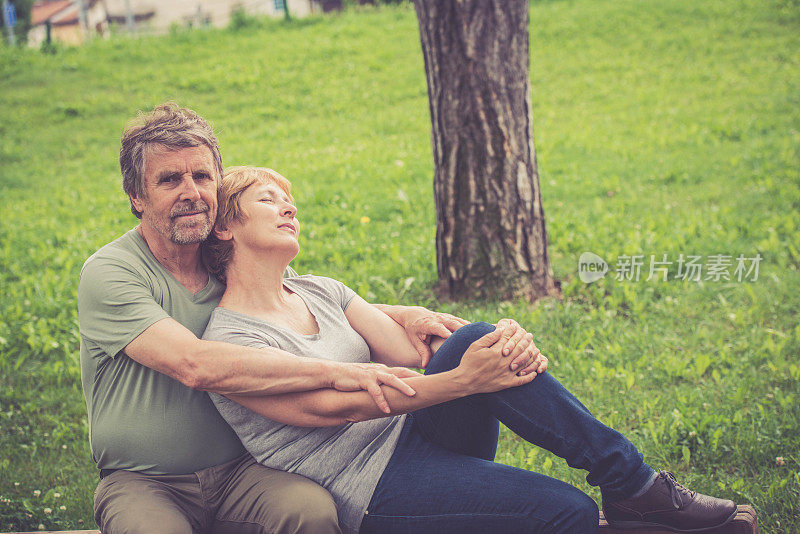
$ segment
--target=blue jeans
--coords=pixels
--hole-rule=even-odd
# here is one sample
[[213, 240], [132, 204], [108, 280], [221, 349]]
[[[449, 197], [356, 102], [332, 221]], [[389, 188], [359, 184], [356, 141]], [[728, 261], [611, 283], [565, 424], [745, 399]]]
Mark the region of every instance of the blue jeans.
[[[598, 507], [591, 498], [573, 486], [544, 475], [492, 462], [496, 451], [500, 420], [521, 437], [564, 458], [571, 467], [588, 470], [587, 481], [601, 488], [603, 498], [612, 501], [628, 498], [642, 488], [653, 472], [636, 449], [624, 436], [602, 424], [547, 371], [526, 385], [494, 393], [474, 395], [412, 412], [407, 420], [396, 448], [374, 492], [360, 530], [361, 534], [532, 533], [560, 533], [589, 534], [598, 530]], [[458, 330], [445, 342], [430, 362], [425, 374], [437, 373], [456, 368], [470, 344], [495, 328], [487, 323], [474, 323]]]

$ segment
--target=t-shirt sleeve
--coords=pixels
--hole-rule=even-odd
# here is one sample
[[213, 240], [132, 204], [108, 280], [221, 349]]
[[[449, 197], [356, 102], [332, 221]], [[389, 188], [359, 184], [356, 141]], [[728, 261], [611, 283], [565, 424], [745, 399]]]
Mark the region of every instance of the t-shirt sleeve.
[[93, 257], [86, 262], [81, 273], [78, 292], [79, 329], [82, 337], [95, 343], [108, 355], [114, 358], [127, 345], [147, 328], [159, 320], [170, 316], [156, 301], [152, 290], [142, 276], [134, 268], [122, 261], [99, 257]]
[[326, 277], [316, 276], [314, 278], [315, 282], [327, 292], [341, 308], [344, 312], [352, 300], [358, 294], [340, 281]]
[[287, 266], [284, 272], [283, 277], [285, 278], [289, 278], [298, 277], [299, 275], [291, 266]]
[[272, 347], [281, 348], [275, 339], [262, 329], [257, 328], [238, 317], [233, 317], [229, 313], [214, 311], [204, 333], [201, 339], [227, 343], [255, 348], [265, 348]]

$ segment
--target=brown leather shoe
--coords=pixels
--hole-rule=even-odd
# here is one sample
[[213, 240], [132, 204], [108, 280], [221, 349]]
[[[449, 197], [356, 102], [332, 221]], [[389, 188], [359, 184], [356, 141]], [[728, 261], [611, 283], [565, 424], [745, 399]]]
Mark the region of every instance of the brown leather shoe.
[[639, 497], [611, 503], [602, 502], [604, 515], [609, 524], [619, 529], [650, 527], [661, 527], [675, 532], [690, 533], [701, 532], [722, 526], [731, 521], [736, 516], [737, 508], [734, 502], [697, 493], [686, 488], [677, 482], [671, 473], [661, 470], [651, 488]]

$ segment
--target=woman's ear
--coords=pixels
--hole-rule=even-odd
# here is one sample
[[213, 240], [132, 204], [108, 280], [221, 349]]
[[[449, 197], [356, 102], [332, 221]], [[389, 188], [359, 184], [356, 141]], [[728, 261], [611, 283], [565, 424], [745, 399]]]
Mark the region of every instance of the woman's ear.
[[213, 231], [216, 238], [221, 241], [228, 241], [233, 239], [233, 236], [230, 230], [225, 229], [218, 225], [215, 225]]

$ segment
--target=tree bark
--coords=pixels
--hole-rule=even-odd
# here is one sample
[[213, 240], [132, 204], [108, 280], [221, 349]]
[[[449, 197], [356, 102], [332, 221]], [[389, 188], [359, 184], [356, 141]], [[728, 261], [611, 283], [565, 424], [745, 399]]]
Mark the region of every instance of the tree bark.
[[437, 216], [437, 262], [441, 291], [453, 299], [526, 297], [531, 300], [560, 293], [549, 262], [544, 218], [533, 139], [529, 68], [528, 0], [415, 0], [426, 70], [432, 127], [432, 140], [435, 169], [434, 188]]

